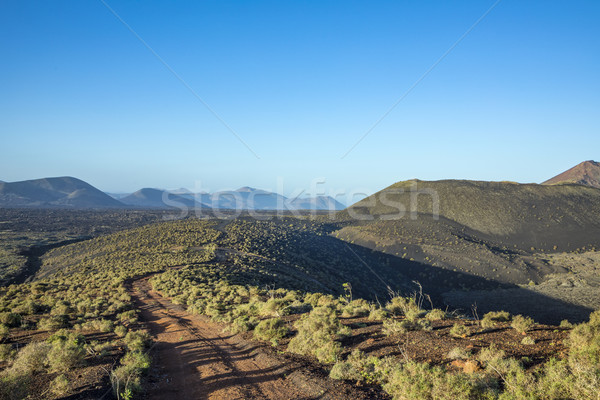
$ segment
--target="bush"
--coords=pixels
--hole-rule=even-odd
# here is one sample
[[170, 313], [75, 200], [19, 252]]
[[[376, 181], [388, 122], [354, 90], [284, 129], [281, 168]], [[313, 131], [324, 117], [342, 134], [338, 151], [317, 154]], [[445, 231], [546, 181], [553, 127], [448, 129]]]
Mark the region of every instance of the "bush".
[[392, 370], [388, 377], [388, 381], [383, 386], [384, 390], [389, 393], [396, 399], [451, 400], [470, 400], [478, 397], [478, 388], [476, 382], [467, 375], [462, 373], [447, 373], [442, 367], [432, 367], [425, 363], [420, 363], [413, 361], [409, 361], [403, 364], [397, 364]]
[[143, 374], [150, 368], [151, 362], [149, 355], [136, 350], [127, 353], [121, 360], [122, 365], [114, 369], [111, 373], [110, 378], [113, 391], [118, 398], [127, 399], [131, 399], [134, 393], [140, 392], [142, 388], [141, 381]]
[[342, 310], [341, 316], [345, 318], [363, 317], [369, 315], [371, 310], [371, 305], [365, 300], [361, 299], [357, 299], [352, 301], [343, 307]]
[[19, 351], [13, 364], [12, 369], [31, 374], [35, 372], [41, 372], [46, 368], [48, 361], [47, 355], [52, 347], [51, 344], [44, 342], [31, 342]]
[[372, 308], [369, 314], [368, 319], [371, 320], [379, 321], [388, 318], [389, 314], [390, 313], [386, 310], [382, 308]]
[[484, 314], [483, 318], [480, 323], [482, 327], [487, 329], [495, 327], [497, 322], [506, 322], [510, 321], [511, 317], [510, 313], [503, 311], [497, 311], [493, 312], [489, 312]]
[[10, 368], [0, 373], [0, 399], [7, 400], [21, 400], [27, 398], [29, 391], [31, 375], [15, 369], [14, 368]]
[[132, 365], [122, 365], [113, 370], [110, 375], [110, 379], [113, 392], [119, 399], [131, 399], [134, 393], [141, 391], [142, 387], [141, 384], [141, 379], [142, 371], [136, 368]]
[[521, 344], [526, 345], [533, 345], [536, 343], [535, 339], [530, 336], [526, 336], [522, 339]]
[[21, 322], [22, 319], [20, 314], [15, 313], [11, 312], [4, 312], [0, 313], [0, 323], [7, 326], [8, 327], [16, 327], [20, 326]]
[[143, 351], [151, 341], [150, 335], [145, 331], [131, 331], [126, 334], [123, 340], [130, 352], [131, 351]]
[[68, 322], [69, 320], [67, 315], [57, 315], [48, 317], [42, 319], [38, 322], [37, 327], [39, 330], [50, 331], [55, 331], [64, 328], [68, 327]]
[[519, 333], [524, 334], [533, 327], [535, 323], [533, 319], [529, 317], [525, 317], [521, 315], [518, 315], [513, 318], [511, 325], [511, 327], [517, 331]]
[[138, 369], [142, 372], [146, 372], [150, 368], [151, 362], [150, 356], [148, 354], [137, 351], [129, 352], [120, 360], [122, 365], [132, 366]]
[[247, 332], [255, 328], [258, 323], [257, 317], [249, 317], [245, 315], [244, 316], [240, 316], [236, 318], [232, 321], [231, 325], [226, 328], [229, 331], [233, 333]]
[[119, 325], [114, 328], [114, 333], [119, 337], [125, 337], [128, 331], [127, 328], [122, 325]]
[[4, 325], [5, 324], [0, 324], [0, 341], [2, 341], [8, 338], [10, 332], [8, 326]]
[[467, 327], [463, 324], [459, 323], [455, 323], [451, 329], [450, 330], [450, 335], [454, 337], [459, 337], [464, 338], [470, 335], [470, 331], [468, 327]]
[[270, 298], [267, 302], [263, 303], [260, 309], [260, 316], [267, 317], [280, 317], [289, 314], [288, 308], [291, 302], [285, 299], [277, 298]]
[[471, 352], [464, 349], [457, 347], [455, 347], [449, 351], [447, 355], [447, 358], [454, 360], [459, 359], [464, 360], [468, 359], [472, 355]]
[[309, 313], [302, 316], [294, 325], [298, 332], [296, 336], [291, 340], [288, 346], [289, 351], [300, 354], [316, 356], [319, 361], [323, 363], [335, 363], [341, 353], [341, 345], [335, 341], [337, 338], [348, 335], [351, 330], [341, 324], [332, 309], [328, 307], [317, 307]]
[[446, 314], [447, 313], [442, 310], [438, 309], [433, 309], [426, 314], [425, 318], [430, 321], [435, 321], [442, 320], [446, 318]]
[[13, 349], [12, 345], [8, 344], [0, 344], [0, 361], [2, 362], [11, 361], [14, 357], [16, 354], [16, 350]]
[[576, 326], [570, 333], [568, 341], [569, 348], [568, 365], [574, 377], [573, 394], [574, 398], [589, 399], [595, 399], [600, 390], [600, 310], [593, 312], [590, 316], [590, 321]]
[[80, 329], [86, 331], [91, 331], [110, 332], [114, 330], [114, 325], [112, 321], [103, 319], [95, 319], [97, 320], [88, 321], [80, 325]]
[[397, 296], [392, 298], [386, 305], [386, 307], [392, 314], [397, 316], [404, 315], [409, 319], [413, 320], [421, 316], [426, 311], [421, 310], [418, 306], [413, 298], [406, 298]]
[[568, 321], [569, 320], [565, 320], [567, 319], [561, 321], [559, 327], [566, 329], [570, 329], [573, 328], [573, 324]]
[[270, 341], [273, 346], [277, 345], [279, 340], [283, 338], [288, 334], [289, 330], [285, 325], [284, 321], [278, 318], [273, 318], [264, 320], [259, 323], [254, 330], [254, 336], [261, 340]]
[[135, 310], [129, 310], [122, 313], [118, 314], [117, 318], [119, 319], [121, 323], [129, 325], [134, 323], [138, 321], [137, 316]]
[[52, 371], [64, 372], [83, 364], [85, 357], [85, 352], [82, 342], [74, 338], [75, 337], [71, 335], [64, 339], [54, 340], [50, 349], [47, 355], [49, 366]]
[[362, 378], [358, 372], [350, 362], [344, 361], [339, 361], [334, 364], [331, 370], [329, 375], [332, 379], [343, 380], [354, 380], [358, 381]]
[[50, 392], [58, 397], [62, 397], [68, 394], [70, 390], [70, 384], [68, 378], [63, 374], [56, 376], [50, 384]]
[[400, 321], [392, 319], [387, 319], [383, 321], [382, 327], [382, 331], [386, 336], [390, 336], [407, 333], [407, 332], [415, 329], [414, 324], [409, 321], [405, 320]]

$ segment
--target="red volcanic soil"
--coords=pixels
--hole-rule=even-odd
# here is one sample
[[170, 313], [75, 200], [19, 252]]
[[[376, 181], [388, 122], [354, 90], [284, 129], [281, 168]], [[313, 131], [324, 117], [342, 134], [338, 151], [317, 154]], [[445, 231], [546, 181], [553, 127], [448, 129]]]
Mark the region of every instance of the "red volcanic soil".
[[600, 188], [600, 163], [593, 161], [585, 161], [566, 171], [542, 183], [545, 184], [573, 183]]
[[222, 332], [224, 325], [214, 323], [204, 316], [192, 315], [152, 290], [146, 277], [133, 282], [132, 294], [155, 341], [153, 349], [154, 367], [146, 389], [145, 399], [175, 400], [192, 399], [279, 399], [283, 400], [296, 399], [390, 399], [377, 388], [360, 388], [346, 382], [330, 379], [320, 366], [303, 359], [281, 354], [276, 349], [262, 343], [246, 340], [240, 335], [234, 335]]

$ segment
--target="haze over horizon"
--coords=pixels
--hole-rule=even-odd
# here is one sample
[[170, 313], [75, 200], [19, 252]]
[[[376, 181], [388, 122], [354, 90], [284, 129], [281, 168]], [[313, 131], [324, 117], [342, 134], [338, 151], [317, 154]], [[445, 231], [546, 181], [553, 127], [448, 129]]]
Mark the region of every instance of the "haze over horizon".
[[0, 67], [0, 134], [3, 152], [0, 162], [0, 181], [16, 181], [52, 176], [75, 176], [107, 192], [132, 192], [143, 187], [197, 189], [215, 191], [246, 186], [275, 191], [281, 178], [285, 194], [310, 186], [312, 181], [324, 177], [327, 191], [363, 189], [372, 193], [402, 179], [463, 179], [541, 182], [585, 160], [598, 159], [600, 116], [600, 61], [600, 4], [590, 1], [530, 3], [499, 1], [449, 3], [339, 2], [315, 3], [243, 2], [164, 3], [148, 2], [54, 2], [22, 1], [3, 4], [0, 20], [1, 48], [4, 60]]

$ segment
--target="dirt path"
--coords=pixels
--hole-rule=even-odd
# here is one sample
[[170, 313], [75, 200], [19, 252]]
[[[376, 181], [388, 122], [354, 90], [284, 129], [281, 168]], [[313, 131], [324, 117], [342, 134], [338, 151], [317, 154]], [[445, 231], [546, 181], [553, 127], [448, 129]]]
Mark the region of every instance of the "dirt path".
[[181, 306], [175, 305], [152, 290], [146, 277], [132, 282], [131, 293], [156, 343], [153, 349], [155, 364], [155, 370], [148, 388], [147, 398], [164, 400], [215, 399], [350, 399], [354, 400], [380, 397], [371, 390], [363, 390], [339, 381], [334, 381], [288, 357], [276, 354], [272, 349], [257, 343], [245, 341], [237, 335], [222, 333], [222, 326], [211, 322], [206, 317], [188, 314]]

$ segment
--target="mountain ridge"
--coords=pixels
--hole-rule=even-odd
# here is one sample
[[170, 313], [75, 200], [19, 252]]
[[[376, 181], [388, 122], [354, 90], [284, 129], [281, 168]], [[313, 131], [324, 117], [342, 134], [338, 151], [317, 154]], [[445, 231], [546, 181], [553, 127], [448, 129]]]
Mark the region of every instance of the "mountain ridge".
[[576, 184], [594, 187], [600, 189], [600, 163], [592, 160], [588, 160], [581, 163], [542, 183], [542, 184], [546, 185], [569, 184]]
[[74, 177], [64, 176], [12, 182], [0, 182], [0, 207], [52, 207], [75, 208], [120, 208], [125, 207], [122, 203], [84, 181]]

